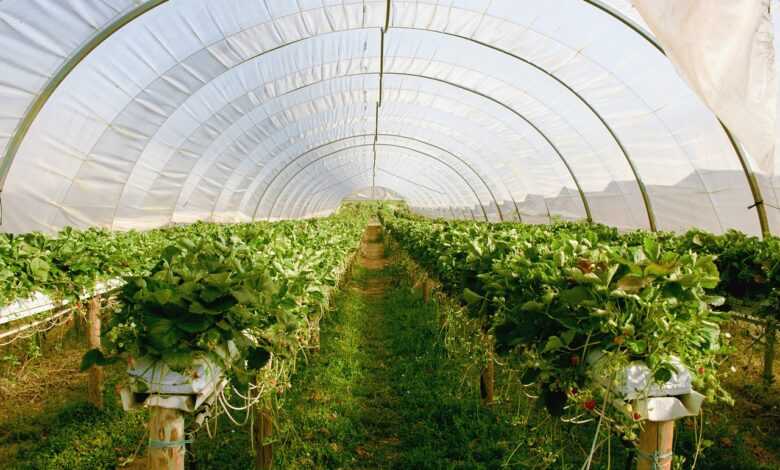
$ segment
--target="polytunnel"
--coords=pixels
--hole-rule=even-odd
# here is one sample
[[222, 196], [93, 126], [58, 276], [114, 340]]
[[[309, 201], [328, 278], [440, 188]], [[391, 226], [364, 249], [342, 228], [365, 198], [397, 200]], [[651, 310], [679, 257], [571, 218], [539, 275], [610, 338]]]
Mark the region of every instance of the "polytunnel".
[[440, 217], [546, 222], [554, 217], [589, 220], [628, 229], [679, 230], [694, 226], [718, 233], [733, 228], [752, 234], [779, 232], [778, 168], [761, 168], [677, 72], [637, 10], [625, 0], [562, 0], [551, 2], [504, 0], [223, 0], [4, 0], [0, 5], [0, 119], [2, 230], [8, 232], [55, 231], [65, 226], [142, 229], [201, 220], [224, 222], [314, 217], [332, 213], [346, 196], [364, 188], [385, 187], [406, 200], [414, 212]]

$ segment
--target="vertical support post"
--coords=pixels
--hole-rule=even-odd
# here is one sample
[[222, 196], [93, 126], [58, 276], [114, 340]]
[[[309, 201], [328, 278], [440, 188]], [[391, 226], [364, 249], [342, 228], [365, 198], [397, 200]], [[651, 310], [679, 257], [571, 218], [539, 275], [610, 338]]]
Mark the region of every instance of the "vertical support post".
[[273, 466], [273, 445], [267, 442], [272, 437], [273, 431], [273, 418], [269, 409], [257, 404], [255, 408], [256, 425], [254, 438], [255, 454], [255, 469], [260, 470], [270, 470]]
[[646, 421], [639, 437], [639, 446], [637, 454], [637, 470], [671, 470], [673, 457], [673, 441], [675, 422], [671, 421], [656, 422]]
[[482, 403], [484, 405], [491, 405], [494, 401], [494, 390], [495, 368], [493, 357], [492, 346], [488, 354], [488, 359], [487, 363], [483, 369], [480, 378], [480, 391]]
[[180, 410], [157, 407], [151, 407], [149, 425], [150, 437], [148, 458], [149, 462], [148, 469], [153, 470], [184, 470], [185, 451], [184, 418]]
[[423, 285], [423, 297], [424, 301], [426, 304], [430, 302], [431, 297], [432, 283], [428, 278], [425, 278]]
[[766, 324], [765, 335], [766, 341], [764, 353], [764, 367], [763, 374], [764, 384], [768, 387], [772, 385], [774, 381], [774, 374], [773, 370], [775, 355], [775, 350], [777, 326], [777, 322], [773, 319], [769, 319]]
[[[99, 349], [101, 345], [101, 340], [100, 336], [101, 324], [100, 312], [101, 302], [100, 296], [93, 296], [88, 303], [88, 339], [89, 349]], [[99, 409], [103, 409], [103, 385], [104, 373], [101, 366], [93, 365], [88, 371], [88, 401]]]

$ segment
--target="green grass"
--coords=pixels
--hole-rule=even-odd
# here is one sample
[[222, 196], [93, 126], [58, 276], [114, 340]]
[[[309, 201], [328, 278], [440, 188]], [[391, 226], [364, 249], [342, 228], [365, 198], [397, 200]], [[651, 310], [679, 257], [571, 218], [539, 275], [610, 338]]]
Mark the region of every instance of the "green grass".
[[143, 440], [147, 416], [145, 412], [125, 413], [113, 393], [113, 383], [109, 381], [106, 388], [112, 392], [105, 394], [106, 405], [104, 410], [99, 410], [84, 401], [75, 401], [54, 410], [48, 410], [36, 415], [26, 415], [0, 425], [0, 446], [15, 448], [13, 461], [0, 463], [0, 468], [6, 469], [53, 470], [57, 469], [84, 470], [113, 469], [121, 459], [133, 454]]
[[[322, 348], [294, 377], [292, 389], [280, 399], [275, 457], [278, 468], [412, 468], [419, 469], [460, 468], [464, 469], [499, 468], [517, 444], [519, 429], [480, 404], [476, 389], [462, 385], [463, 363], [454, 363], [443, 349], [435, 306], [424, 304], [418, 294], [412, 290], [397, 267], [379, 271], [355, 270], [354, 278], [337, 297], [336, 307], [322, 327]], [[245, 427], [225, 436], [226, 429], [214, 440], [199, 439], [195, 453], [198, 468], [246, 469], [252, 464], [248, 450], [248, 431]], [[379, 282], [387, 285], [386, 296], [366, 296], [361, 288]]]

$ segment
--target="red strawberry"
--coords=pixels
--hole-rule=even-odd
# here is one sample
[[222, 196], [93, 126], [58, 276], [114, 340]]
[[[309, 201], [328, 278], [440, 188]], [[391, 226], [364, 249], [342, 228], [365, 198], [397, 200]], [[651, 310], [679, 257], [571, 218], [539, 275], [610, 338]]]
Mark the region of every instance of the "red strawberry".
[[637, 421], [641, 419], [641, 415], [637, 412], [634, 412], [633, 415], [633, 419]]
[[570, 389], [570, 393], [572, 396], [576, 396], [578, 392], [578, 389], [575, 387], [574, 387]]
[[572, 366], [576, 366], [579, 364], [580, 360], [579, 356], [575, 355], [572, 355], [570, 358], [570, 363]]
[[583, 407], [587, 410], [591, 411], [595, 409], [596, 405], [596, 401], [592, 399], [583, 403]]

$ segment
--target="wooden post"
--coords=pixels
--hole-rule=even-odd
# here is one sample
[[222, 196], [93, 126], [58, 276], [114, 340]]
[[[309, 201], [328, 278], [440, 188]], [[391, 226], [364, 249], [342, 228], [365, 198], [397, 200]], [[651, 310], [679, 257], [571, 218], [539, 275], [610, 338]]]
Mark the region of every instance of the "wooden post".
[[259, 470], [270, 470], [273, 466], [273, 445], [266, 442], [272, 437], [273, 429], [273, 417], [269, 409], [257, 405], [255, 408], [255, 416], [256, 420], [255, 427], [254, 443], [255, 451], [255, 468]]
[[[101, 320], [100, 315], [101, 301], [100, 296], [94, 296], [89, 300], [88, 307], [88, 335], [89, 349], [99, 349], [101, 345], [100, 331], [101, 329]], [[88, 401], [99, 409], [103, 409], [103, 383], [104, 373], [102, 367], [94, 365], [88, 371]]]
[[480, 388], [481, 398], [483, 405], [491, 405], [494, 401], [494, 383], [495, 371], [492, 351], [488, 355], [488, 361], [486, 365], [483, 369], [480, 378]]
[[764, 366], [763, 377], [765, 385], [768, 387], [772, 385], [774, 381], [774, 374], [773, 370], [775, 354], [775, 349], [777, 325], [776, 321], [772, 319], [768, 319], [766, 326], [766, 341], [764, 355]]
[[671, 421], [655, 422], [647, 421], [644, 425], [643, 429], [639, 437], [639, 445], [637, 455], [637, 470], [671, 470], [673, 457], [673, 439], [675, 422]]
[[430, 302], [431, 296], [432, 284], [430, 280], [426, 278], [423, 282], [423, 297], [424, 301], [426, 304]]
[[179, 410], [156, 407], [151, 407], [149, 425], [150, 437], [149, 454], [149, 470], [184, 470], [185, 452], [184, 417]]

